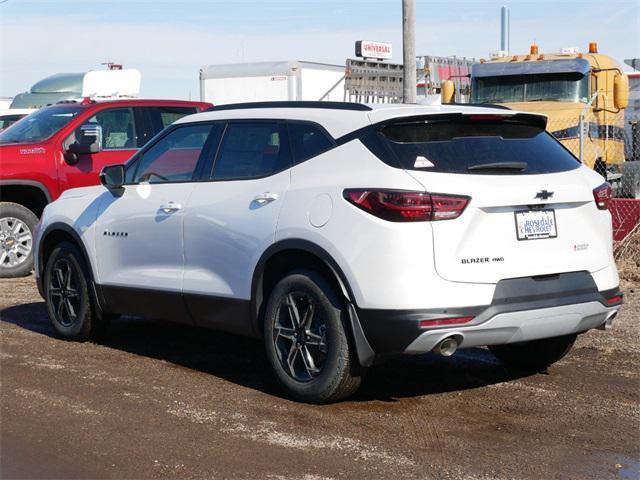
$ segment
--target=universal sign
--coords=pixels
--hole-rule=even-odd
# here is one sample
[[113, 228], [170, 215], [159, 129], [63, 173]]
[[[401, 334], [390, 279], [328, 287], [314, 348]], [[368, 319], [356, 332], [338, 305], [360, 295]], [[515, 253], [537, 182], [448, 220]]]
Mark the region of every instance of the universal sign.
[[368, 58], [373, 58], [381, 60], [392, 58], [392, 44], [388, 43], [375, 42], [371, 41], [359, 40], [361, 41], [356, 41], [355, 48], [355, 54], [357, 57]]

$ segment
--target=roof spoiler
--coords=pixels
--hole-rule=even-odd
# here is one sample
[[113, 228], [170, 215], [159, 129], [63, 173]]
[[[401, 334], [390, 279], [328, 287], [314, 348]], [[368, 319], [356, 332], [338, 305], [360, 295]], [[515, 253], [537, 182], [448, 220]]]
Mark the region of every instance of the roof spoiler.
[[422, 121], [431, 123], [444, 122], [455, 120], [482, 121], [504, 121], [510, 123], [514, 123], [536, 127], [542, 129], [546, 129], [547, 121], [547, 116], [542, 114], [524, 113], [511, 113], [503, 112], [499, 111], [487, 113], [477, 113], [472, 111], [466, 112], [459, 112], [418, 115], [388, 119], [375, 125], [382, 126], [393, 124], [413, 123]]

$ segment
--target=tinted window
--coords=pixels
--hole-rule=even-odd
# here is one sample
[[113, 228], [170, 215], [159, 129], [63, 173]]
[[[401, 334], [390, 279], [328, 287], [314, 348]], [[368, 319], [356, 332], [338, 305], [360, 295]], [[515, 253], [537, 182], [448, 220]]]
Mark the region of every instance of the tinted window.
[[146, 108], [149, 114], [152, 126], [154, 135], [158, 133], [171, 124], [184, 116], [197, 113], [197, 109], [194, 107], [170, 107], [166, 106], [164, 107], [150, 107]]
[[169, 125], [183, 117], [187, 115], [193, 114], [197, 112], [196, 108], [169, 107], [157, 107], [156, 109], [160, 116], [160, 120], [163, 126], [163, 128]]
[[[452, 173], [497, 174], [534, 174], [559, 172], [578, 168], [580, 164], [574, 156], [541, 127], [519, 123], [512, 123], [505, 121], [479, 121], [455, 120], [431, 123], [421, 122], [396, 124], [387, 126], [379, 132], [369, 134], [363, 141], [371, 151], [387, 163], [406, 169], [415, 170]], [[494, 168], [477, 168], [491, 164]]]
[[158, 106], [156, 107], [135, 107], [137, 123], [139, 131], [138, 138], [138, 146], [141, 147], [172, 123], [185, 116], [198, 112], [197, 107], [180, 107]]
[[152, 183], [162, 183], [192, 180], [199, 159], [213, 125], [209, 124], [199, 124], [181, 127], [176, 129], [161, 139], [148, 150], [144, 152], [134, 166], [135, 174], [127, 174], [127, 183], [133, 183], [147, 182]]
[[305, 123], [289, 123], [289, 136], [294, 156], [294, 160], [296, 164], [320, 154], [334, 146], [333, 140], [327, 136], [325, 132], [317, 126]]
[[66, 125], [84, 109], [80, 106], [52, 106], [35, 112], [0, 133], [0, 144], [39, 142], [48, 139]]
[[227, 126], [219, 153], [214, 165], [213, 179], [236, 179], [262, 177], [267, 176], [288, 168], [291, 163], [289, 147], [286, 142], [286, 137], [283, 133], [284, 129], [282, 125], [274, 122], [263, 122], [259, 123], [231, 123]]
[[[104, 150], [125, 149], [137, 149], [137, 138], [132, 109], [128, 108], [116, 108], [101, 111], [89, 119], [85, 124], [99, 124], [102, 128], [102, 147]], [[80, 129], [76, 129], [75, 133], [76, 137]]]
[[1, 117], [0, 118], [0, 130], [3, 130], [7, 128], [26, 116], [26, 114], [19, 114], [17, 115], [5, 115]]

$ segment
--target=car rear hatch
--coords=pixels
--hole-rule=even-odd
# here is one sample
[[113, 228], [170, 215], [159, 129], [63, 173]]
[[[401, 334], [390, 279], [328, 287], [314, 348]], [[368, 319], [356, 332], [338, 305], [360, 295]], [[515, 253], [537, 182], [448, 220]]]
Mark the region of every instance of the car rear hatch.
[[544, 130], [545, 117], [507, 112], [502, 115], [445, 115], [408, 119], [385, 126], [378, 133], [389, 155], [421, 183], [428, 192], [471, 197], [467, 207], [458, 218], [432, 222], [435, 262], [438, 274], [447, 280], [465, 282], [494, 283], [502, 279], [582, 270], [595, 271], [608, 266], [610, 241], [609, 232], [594, 201], [593, 185], [579, 168], [580, 164], [569, 152]]

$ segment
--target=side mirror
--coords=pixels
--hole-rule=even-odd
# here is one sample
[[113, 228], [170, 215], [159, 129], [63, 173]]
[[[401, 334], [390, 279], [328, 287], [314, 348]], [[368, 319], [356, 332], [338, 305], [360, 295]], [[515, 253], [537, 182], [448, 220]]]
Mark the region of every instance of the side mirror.
[[101, 171], [99, 175], [100, 182], [104, 186], [109, 190], [118, 190], [122, 189], [125, 179], [125, 172], [124, 165], [119, 164], [117, 165], [113, 165], [105, 166]]
[[444, 104], [454, 103], [455, 95], [455, 86], [453, 80], [445, 80], [441, 86], [441, 103]]
[[614, 89], [613, 87], [614, 104], [617, 109], [623, 109], [627, 107], [629, 102], [629, 83], [628, 76], [624, 74], [617, 74], [614, 79]]
[[69, 153], [76, 154], [88, 154], [99, 153], [102, 149], [102, 127], [99, 125], [91, 124], [81, 125], [75, 142], [68, 147]]

